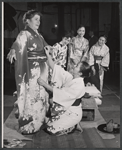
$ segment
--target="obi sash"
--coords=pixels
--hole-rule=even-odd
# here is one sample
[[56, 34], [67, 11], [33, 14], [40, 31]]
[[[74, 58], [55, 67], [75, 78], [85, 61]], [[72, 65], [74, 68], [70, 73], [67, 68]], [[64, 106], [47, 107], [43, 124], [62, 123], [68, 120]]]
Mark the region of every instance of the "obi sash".
[[97, 60], [102, 60], [103, 57], [101, 56], [94, 56], [94, 59]]
[[82, 100], [81, 99], [81, 98], [77, 99], [76, 99], [74, 103], [73, 102], [72, 106], [79, 106]]
[[47, 58], [44, 52], [45, 51], [28, 51], [28, 60], [38, 60], [42, 62], [46, 62]]
[[102, 56], [98, 56], [94, 55], [94, 59], [95, 63], [100, 63], [103, 58]]

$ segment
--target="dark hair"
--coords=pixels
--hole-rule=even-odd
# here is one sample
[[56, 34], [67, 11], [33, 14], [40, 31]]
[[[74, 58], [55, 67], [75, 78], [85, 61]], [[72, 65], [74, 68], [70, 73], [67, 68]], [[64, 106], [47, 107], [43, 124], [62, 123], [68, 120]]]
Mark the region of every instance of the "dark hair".
[[79, 62], [81, 63], [80, 70], [81, 74], [82, 73], [81, 77], [90, 77], [91, 75], [91, 69], [90, 65], [86, 62], [84, 61]]
[[35, 10], [30, 10], [26, 12], [23, 17], [23, 22], [26, 26], [27, 24], [27, 19], [29, 19], [33, 18], [36, 14], [40, 16], [40, 21], [42, 18], [42, 14], [39, 12]]
[[77, 30], [80, 28], [84, 27], [84, 28], [86, 27], [82, 24], [78, 26]]
[[70, 38], [74, 37], [74, 30], [70, 30], [66, 32], [65, 33], [63, 37], [67, 37], [67, 38], [71, 37]]
[[107, 43], [107, 36], [105, 35], [100, 35], [99, 38], [104, 37]]

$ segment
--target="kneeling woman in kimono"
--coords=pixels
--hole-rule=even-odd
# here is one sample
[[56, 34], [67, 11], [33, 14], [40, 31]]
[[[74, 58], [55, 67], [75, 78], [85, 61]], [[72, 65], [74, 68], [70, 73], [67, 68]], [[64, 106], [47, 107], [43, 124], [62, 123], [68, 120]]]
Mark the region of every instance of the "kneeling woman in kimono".
[[83, 78], [90, 75], [91, 72], [90, 67], [87, 62], [81, 62], [76, 66], [71, 74], [63, 69], [61, 66], [54, 64], [51, 57], [49, 53], [49, 46], [46, 51], [46, 53], [48, 60], [49, 68], [50, 66], [53, 70], [53, 73], [51, 81], [51, 85], [47, 84], [45, 81], [40, 78], [39, 77], [37, 82], [46, 89], [52, 92], [53, 94], [53, 98], [49, 100], [52, 105], [52, 109], [51, 116], [47, 122], [47, 131], [52, 134], [59, 135], [66, 134], [72, 131], [82, 118], [82, 109], [81, 98], [85, 93], [85, 88]]

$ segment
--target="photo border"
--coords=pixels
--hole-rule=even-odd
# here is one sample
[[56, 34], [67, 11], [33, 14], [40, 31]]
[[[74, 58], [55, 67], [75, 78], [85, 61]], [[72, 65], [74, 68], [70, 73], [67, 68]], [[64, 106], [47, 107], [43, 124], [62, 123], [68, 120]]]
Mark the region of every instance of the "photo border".
[[[4, 34], [3, 27], [3, 15], [2, 2], [119, 2], [120, 4], [120, 57], [121, 59], [122, 57], [122, 53], [121, 55], [122, 47], [122, 0], [0, 0], [1, 4], [0, 2], [1, 14], [1, 33], [0, 31], [1, 37], [1, 49], [0, 53], [1, 59], [1, 77], [0, 75], [1, 79], [1, 94], [0, 92], [1, 100], [1, 104], [0, 102], [1, 110], [1, 130], [0, 134], [3, 135], [3, 126], [2, 128], [3, 120], [3, 114], [4, 110], [3, 105], [4, 83], [4, 78], [3, 74], [4, 70], [3, 72], [4, 67], [2, 66], [4, 66], [3, 57], [4, 52], [3, 51], [3, 46], [4, 48], [3, 41], [4, 40], [3, 37], [4, 37], [3, 32]], [[122, 83], [121, 78], [122, 69], [121, 62], [122, 60], [120, 59], [120, 105], [122, 105], [121, 98], [122, 93], [121, 90]], [[122, 138], [121, 138], [122, 136], [120, 132], [120, 134], [120, 147], [121, 149], [121, 144]], [[122, 116], [122, 112], [120, 108], [120, 119]], [[0, 137], [1, 139], [0, 147], [2, 147], [1, 142], [2, 144], [2, 137]], [[51, 150], [55, 149], [53, 148], [51, 148]], [[71, 148], [67, 148], [65, 149], [69, 149]], [[91, 148], [87, 148], [85, 149], [89, 149]], [[0, 148], [3, 149], [5, 148]], [[107, 149], [109, 148], [104, 148]], [[120, 121], [121, 122], [121, 118]], [[121, 123], [119, 124], [121, 125]], [[14, 149], [16, 149], [15, 147]], [[33, 149], [32, 147], [31, 149]], [[50, 149], [49, 147], [48, 149]], [[97, 147], [96, 149], [98, 149]], [[119, 149], [118, 147], [117, 149]], [[121, 107], [122, 109], [122, 106]]]

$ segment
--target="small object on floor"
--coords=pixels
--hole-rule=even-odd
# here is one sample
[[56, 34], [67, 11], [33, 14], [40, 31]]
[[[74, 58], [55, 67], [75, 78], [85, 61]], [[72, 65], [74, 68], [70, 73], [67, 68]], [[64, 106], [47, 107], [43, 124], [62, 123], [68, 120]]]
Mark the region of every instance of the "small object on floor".
[[13, 139], [10, 141], [6, 139], [4, 139], [4, 148], [21, 148], [27, 144], [22, 141], [18, 139]]
[[95, 98], [94, 98], [97, 105], [101, 105], [102, 104], [102, 100], [101, 100], [97, 97]]
[[112, 132], [113, 130], [113, 119], [112, 119], [108, 121], [106, 125], [106, 128], [105, 128], [108, 132]]
[[108, 124], [102, 124], [97, 127], [98, 130], [105, 133], [116, 134], [120, 133], [120, 125], [116, 123], [110, 124], [110, 122], [108, 126]]

